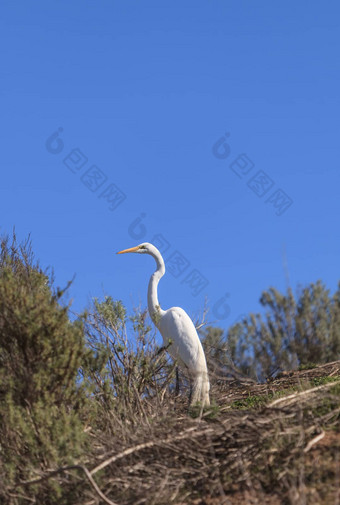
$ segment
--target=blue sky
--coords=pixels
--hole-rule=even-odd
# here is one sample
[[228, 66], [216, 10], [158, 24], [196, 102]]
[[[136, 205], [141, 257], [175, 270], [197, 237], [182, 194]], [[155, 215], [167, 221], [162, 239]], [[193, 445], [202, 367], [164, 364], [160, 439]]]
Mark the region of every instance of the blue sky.
[[53, 265], [58, 286], [77, 275], [70, 291], [75, 311], [84, 308], [92, 297], [108, 294], [129, 306], [146, 304], [147, 283], [155, 265], [152, 258], [136, 255], [115, 256], [116, 251], [149, 240], [162, 247], [168, 269], [159, 286], [159, 298], [163, 308], [180, 305], [193, 316], [202, 311], [206, 297], [210, 307], [209, 320], [226, 328], [242, 314], [259, 310], [259, 294], [271, 285], [281, 290], [321, 279], [334, 292], [339, 278], [340, 142], [339, 90], [340, 86], [340, 8], [337, 1], [321, 2], [224, 1], [122, 1], [48, 0], [31, 2], [3, 0], [1, 9], [0, 28], [2, 53], [1, 78], [1, 109], [2, 183], [0, 189], [1, 233], [10, 233], [14, 225], [21, 240], [31, 233], [34, 249], [43, 266]]

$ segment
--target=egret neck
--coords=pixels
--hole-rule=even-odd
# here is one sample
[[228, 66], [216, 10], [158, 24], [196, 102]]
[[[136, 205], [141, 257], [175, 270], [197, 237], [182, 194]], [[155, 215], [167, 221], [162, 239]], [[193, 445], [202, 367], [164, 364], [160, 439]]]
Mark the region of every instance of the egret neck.
[[157, 327], [161, 316], [164, 312], [160, 307], [158, 299], [157, 290], [158, 285], [159, 281], [165, 273], [165, 265], [162, 256], [156, 252], [151, 253], [155, 260], [157, 265], [157, 269], [153, 274], [150, 279], [148, 287], [148, 306], [149, 314]]

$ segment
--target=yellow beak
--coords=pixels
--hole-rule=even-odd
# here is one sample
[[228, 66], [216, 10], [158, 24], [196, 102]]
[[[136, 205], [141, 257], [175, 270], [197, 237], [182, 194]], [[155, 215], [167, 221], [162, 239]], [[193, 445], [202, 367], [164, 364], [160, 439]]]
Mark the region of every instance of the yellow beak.
[[117, 252], [117, 254], [127, 253], [136, 252], [139, 248], [139, 246], [135, 246], [137, 247], [134, 247], [127, 249]]

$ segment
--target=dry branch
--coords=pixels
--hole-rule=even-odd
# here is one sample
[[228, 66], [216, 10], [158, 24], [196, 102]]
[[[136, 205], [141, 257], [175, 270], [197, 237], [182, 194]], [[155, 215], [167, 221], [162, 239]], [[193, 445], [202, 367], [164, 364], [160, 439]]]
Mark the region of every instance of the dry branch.
[[[188, 416], [183, 398], [176, 400], [176, 404], [166, 403], [160, 404], [156, 398], [145, 400], [141, 397], [134, 417], [127, 417], [124, 422], [114, 411], [108, 411], [105, 425], [109, 427], [107, 431], [96, 430], [93, 424], [89, 434], [92, 450], [87, 456], [86, 465], [76, 465], [59, 468], [33, 481], [19, 482], [17, 486], [8, 491], [19, 495], [25, 485], [43, 483], [45, 479], [54, 479], [66, 488], [72, 485], [72, 480], [61, 477], [61, 473], [77, 468], [83, 471], [83, 482], [89, 481], [94, 494], [81, 488], [83, 499], [73, 505], [84, 503], [98, 505], [102, 501], [108, 504], [131, 505], [166, 505], [175, 504], [198, 505], [200, 497], [210, 497], [212, 505], [218, 505], [224, 501], [234, 505], [233, 492], [240, 493], [238, 503], [267, 503], [265, 499], [268, 488], [278, 497], [275, 505], [279, 503], [283, 495], [296, 485], [296, 479], [302, 467], [305, 482], [312, 482], [314, 487], [328, 479], [331, 472], [316, 478], [314, 473], [321, 470], [306, 466], [315, 449], [323, 448], [328, 435], [327, 428], [335, 425], [340, 413], [338, 398], [328, 390], [340, 382], [334, 380], [326, 384], [291, 394], [268, 403], [268, 385], [257, 385], [256, 398], [261, 390], [265, 402], [258, 408], [235, 408], [234, 399], [249, 398], [255, 386], [242, 384], [239, 390], [230, 391], [227, 401], [224, 387], [215, 390], [215, 400], [221, 409], [209, 418], [209, 411], [199, 420], [194, 420]], [[282, 378], [280, 384], [271, 391], [282, 391]], [[317, 493], [324, 493], [325, 485], [319, 486]], [[104, 472], [95, 478], [99, 485], [92, 479], [100, 471]], [[325, 369], [331, 372], [337, 367], [332, 366]], [[335, 441], [330, 450], [337, 447]]]
[[321, 390], [326, 390], [331, 388], [336, 384], [340, 382], [340, 381], [336, 381], [328, 383], [303, 391], [297, 392], [281, 398], [279, 398], [270, 403], [268, 406], [270, 408], [281, 403], [283, 403], [287, 405], [292, 402], [289, 400], [299, 400], [303, 397], [310, 396], [315, 393]]

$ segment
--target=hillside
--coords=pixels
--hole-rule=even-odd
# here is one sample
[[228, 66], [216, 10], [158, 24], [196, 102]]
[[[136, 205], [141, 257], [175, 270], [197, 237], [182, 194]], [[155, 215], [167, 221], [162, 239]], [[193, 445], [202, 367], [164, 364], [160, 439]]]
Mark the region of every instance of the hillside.
[[[333, 296], [319, 283], [306, 287], [297, 303], [290, 292], [286, 298], [273, 290], [263, 296], [273, 309], [266, 323], [253, 317], [230, 330], [225, 341], [220, 328], [209, 328], [205, 339], [211, 383], [212, 406], [203, 411], [198, 406], [188, 411], [188, 382], [181, 372], [178, 395], [174, 362], [169, 362], [166, 349], [157, 345], [156, 331], [145, 311], [137, 309], [130, 316], [122, 303], [107, 295], [102, 301], [94, 298], [91, 306], [74, 320], [70, 318], [70, 307], [63, 302], [64, 290], [54, 287], [53, 280], [34, 260], [29, 242], [18, 246], [14, 236], [11, 243], [7, 237], [1, 241], [0, 273], [0, 505], [25, 505], [32, 503], [47, 505], [151, 505], [288, 504], [338, 504], [340, 484], [340, 361], [333, 361], [339, 357], [340, 333], [340, 288]], [[294, 355], [299, 359], [300, 369], [275, 376], [271, 370], [294, 370], [287, 358]], [[276, 379], [258, 384], [248, 377], [255, 377], [261, 363], [262, 374]], [[317, 361], [323, 365], [307, 365]]]
[[187, 413], [185, 398], [149, 401], [141, 400], [141, 415], [132, 422], [128, 417], [125, 423], [119, 422], [115, 414], [108, 412], [101, 432], [88, 425], [85, 429], [90, 436], [91, 444], [87, 460], [55, 471], [46, 471], [39, 477], [8, 490], [16, 503], [41, 503], [34, 490], [37, 483], [42, 487], [50, 481], [59, 482], [64, 491], [61, 503], [92, 505], [103, 503], [122, 505], [133, 504], [219, 505], [224, 504], [337, 504], [340, 498], [340, 360], [325, 365], [285, 374], [266, 384], [240, 383], [235, 381], [213, 385], [212, 396], [215, 406], [206, 412]]

